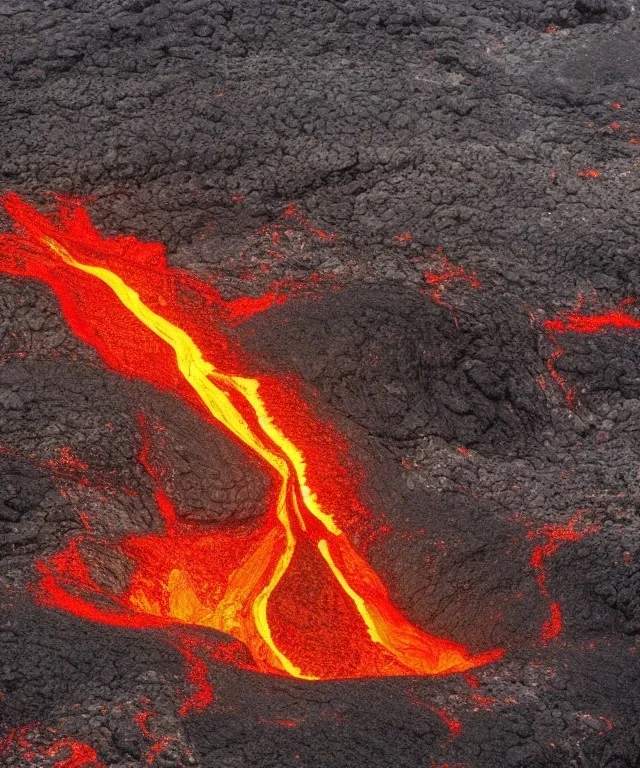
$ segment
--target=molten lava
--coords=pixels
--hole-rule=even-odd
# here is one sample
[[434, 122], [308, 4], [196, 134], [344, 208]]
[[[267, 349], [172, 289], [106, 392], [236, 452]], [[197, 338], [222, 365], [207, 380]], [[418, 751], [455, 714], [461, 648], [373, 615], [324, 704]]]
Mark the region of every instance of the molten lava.
[[[44, 753], [49, 757], [53, 757], [57, 759], [56, 768], [105, 768], [104, 763], [100, 761], [94, 749], [86, 744], [67, 738], [58, 741]], [[66, 751], [69, 756], [60, 758], [57, 756], [61, 753]]]
[[475, 272], [467, 272], [463, 266], [452, 264], [448, 259], [444, 250], [443, 246], [439, 245], [434, 253], [440, 257], [441, 261], [441, 268], [438, 270], [426, 270], [424, 273], [425, 282], [429, 285], [429, 294], [434, 302], [444, 307], [453, 314], [456, 325], [459, 324], [455, 315], [455, 308], [445, 300], [444, 295], [445, 288], [447, 283], [454, 280], [461, 280], [467, 282], [469, 286], [477, 290], [483, 290], [483, 286]]
[[565, 525], [559, 524], [545, 524], [540, 529], [528, 531], [527, 537], [531, 539], [542, 537], [547, 540], [542, 544], [535, 545], [531, 555], [530, 564], [537, 572], [536, 580], [542, 596], [547, 600], [549, 608], [549, 616], [543, 624], [541, 631], [541, 641], [545, 643], [557, 637], [562, 630], [562, 610], [559, 602], [551, 600], [551, 596], [547, 584], [547, 575], [545, 561], [556, 553], [564, 542], [578, 542], [585, 536], [599, 531], [599, 526], [595, 524], [585, 526], [579, 531], [576, 527], [582, 519], [583, 511], [578, 511]]
[[624, 300], [615, 308], [600, 313], [588, 314], [583, 311], [584, 303], [584, 297], [579, 294], [577, 303], [573, 311], [559, 313], [556, 317], [544, 321], [543, 326], [550, 340], [555, 348], [547, 359], [547, 368], [551, 377], [563, 391], [567, 402], [572, 408], [576, 401], [575, 387], [569, 386], [566, 380], [557, 370], [555, 366], [557, 360], [564, 355], [565, 351], [557, 336], [570, 333], [584, 335], [591, 335], [598, 334], [611, 330], [623, 331], [640, 330], [640, 319], [627, 312], [625, 308], [635, 303], [635, 298], [628, 298]]
[[[18, 765], [25, 765], [24, 761], [31, 765], [35, 759], [40, 766], [42, 758], [53, 758], [56, 768], [106, 768], [105, 764], [99, 759], [95, 750], [87, 744], [68, 737], [58, 739], [49, 747], [35, 746], [30, 739], [31, 733], [38, 728], [38, 724], [33, 724], [11, 729], [6, 737], [0, 740], [0, 755], [14, 755], [21, 761]], [[56, 732], [56, 728], [49, 728], [49, 732]]]
[[[57, 294], [64, 316], [77, 336], [98, 351], [106, 365], [123, 376], [141, 379], [180, 398], [212, 425], [222, 429], [262, 466], [272, 479], [269, 513], [251, 528], [218, 530], [181, 522], [168, 497], [159, 488], [155, 499], [165, 524], [163, 532], [129, 535], [108, 544], [135, 565], [129, 585], [122, 593], [108, 593], [95, 582], [84, 560], [77, 536], [60, 555], [38, 565], [41, 575], [36, 594], [42, 603], [90, 620], [126, 628], [164, 628], [173, 643], [194, 627], [214, 628], [232, 636], [247, 646], [259, 671], [309, 680], [397, 675], [432, 675], [464, 671], [501, 657], [501, 649], [475, 655], [455, 642], [428, 634], [412, 625], [391, 600], [378, 575], [348, 540], [346, 531], [366, 512], [358, 501], [342, 455], [342, 444], [331, 428], [317, 420], [299, 394], [296, 381], [259, 374], [232, 341], [228, 326], [234, 315], [233, 303], [223, 301], [215, 289], [186, 273], [168, 267], [163, 246], [124, 236], [103, 239], [80, 204], [61, 201], [58, 218], [43, 216], [12, 193], [3, 202], [15, 225], [16, 234], [0, 236], [0, 271], [43, 281]], [[202, 676], [197, 638], [180, 645], [192, 655], [192, 676]], [[197, 707], [211, 701], [206, 688]]]

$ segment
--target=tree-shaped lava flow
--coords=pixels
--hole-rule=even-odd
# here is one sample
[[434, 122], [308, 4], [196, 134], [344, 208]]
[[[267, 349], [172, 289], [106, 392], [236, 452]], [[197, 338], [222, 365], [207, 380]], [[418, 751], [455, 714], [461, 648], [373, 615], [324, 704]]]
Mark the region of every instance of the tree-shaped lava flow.
[[251, 532], [195, 529], [177, 521], [165, 496], [160, 506], [166, 523], [164, 533], [129, 536], [112, 544], [136, 564], [128, 589], [121, 594], [107, 594], [94, 583], [77, 547], [39, 565], [42, 576], [36, 592], [42, 602], [94, 621], [135, 628], [156, 627], [185, 631], [190, 626], [209, 627], [228, 633], [246, 645], [260, 671], [306, 679], [323, 679], [397, 675], [432, 675], [463, 671], [501, 657], [501, 649], [475, 655], [456, 642], [430, 635], [413, 625], [391, 601], [379, 577], [348, 539], [344, 530], [356, 515], [367, 514], [360, 505], [338, 447], [321, 435], [335, 434], [311, 414], [291, 379], [249, 374], [250, 362], [225, 334], [225, 303], [211, 286], [167, 265], [163, 245], [142, 243], [130, 235], [104, 239], [92, 225], [83, 206], [60, 203], [58, 216], [45, 217], [12, 193], [3, 200], [17, 232], [0, 237], [0, 269], [8, 274], [39, 279], [49, 285], [58, 297], [64, 316], [77, 337], [97, 349], [107, 366], [124, 376], [142, 379], [182, 399], [212, 425], [223, 429], [268, 471], [273, 483], [269, 511]]

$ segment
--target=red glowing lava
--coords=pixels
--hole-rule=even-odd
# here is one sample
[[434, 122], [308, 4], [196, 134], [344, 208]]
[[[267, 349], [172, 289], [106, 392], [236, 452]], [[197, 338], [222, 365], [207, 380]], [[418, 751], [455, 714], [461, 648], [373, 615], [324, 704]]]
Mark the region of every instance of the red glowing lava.
[[424, 701], [423, 699], [416, 695], [414, 691], [410, 689], [406, 693], [411, 704], [420, 708], [425, 709], [438, 716], [446, 727], [449, 734], [448, 741], [451, 742], [460, 736], [463, 731], [462, 721], [453, 714], [451, 708], [445, 707], [439, 709], [435, 706]]
[[[30, 764], [37, 759], [39, 766], [42, 758], [53, 758], [55, 768], [106, 768], [105, 763], [100, 760], [95, 750], [87, 744], [68, 737], [60, 738], [48, 747], [36, 746], [29, 737], [38, 727], [37, 723], [11, 729], [6, 737], [0, 740], [0, 755], [14, 756]], [[15, 765], [26, 765], [23, 761], [21, 763]], [[47, 730], [55, 732], [56, 728]]]
[[[161, 735], [156, 734], [154, 729], [151, 726], [151, 721], [157, 720], [157, 713], [151, 710], [143, 710], [134, 715], [133, 720], [140, 730], [143, 736], [151, 742], [145, 756], [145, 763], [150, 766], [155, 762], [156, 758], [172, 746], [178, 743], [177, 738], [173, 736]], [[144, 700], [144, 703], [149, 704], [149, 700]]]
[[44, 752], [45, 756], [56, 758], [56, 768], [106, 768], [105, 764], [99, 760], [96, 751], [86, 744], [69, 738], [65, 738], [58, 741]]
[[184, 700], [179, 710], [179, 715], [184, 716], [193, 711], [201, 711], [207, 708], [214, 700], [214, 692], [208, 678], [209, 667], [201, 653], [208, 650], [208, 644], [203, 640], [183, 634], [180, 639], [177, 647], [182, 653], [187, 665], [187, 680], [193, 688], [193, 693]]
[[[358, 500], [353, 465], [348, 462], [346, 444], [333, 428], [318, 420], [300, 394], [303, 386], [295, 378], [264, 375], [233, 340], [234, 302], [225, 302], [215, 289], [183, 271], [168, 267], [162, 244], [141, 242], [132, 236], [102, 237], [81, 205], [61, 203], [57, 216], [43, 216], [15, 195], [3, 200], [17, 233], [0, 236], [0, 270], [11, 275], [42, 280], [56, 293], [64, 316], [77, 337], [97, 350], [107, 366], [122, 376], [141, 379], [181, 399], [213, 427], [224, 430], [270, 476], [269, 512], [259, 522], [234, 529], [206, 529], [179, 519], [143, 449], [140, 459], [157, 481], [156, 502], [165, 530], [100, 542], [132, 563], [133, 573], [123, 593], [110, 593], [97, 584], [83, 559], [76, 535], [60, 555], [38, 564], [40, 580], [34, 592], [41, 603], [91, 621], [135, 629], [160, 628], [187, 658], [194, 695], [184, 703], [184, 712], [206, 706], [213, 697], [206, 675], [205, 651], [197, 627], [223, 631], [245, 645], [259, 671], [310, 680], [398, 675], [434, 675], [464, 671], [501, 657], [502, 649], [475, 654], [453, 641], [431, 635], [412, 625], [393, 603], [376, 573], [347, 537], [368, 513]], [[476, 284], [477, 279], [448, 264], [434, 285], [455, 276]], [[292, 205], [284, 212], [322, 238], [334, 238], [311, 225]]]
[[35, 751], [32, 750], [32, 742], [27, 738], [33, 727], [31, 724], [26, 726], [11, 728], [6, 737], [0, 739], [0, 755], [16, 752], [27, 759], [30, 759], [35, 756]]
[[31, 464], [46, 473], [53, 479], [61, 484], [58, 488], [63, 496], [69, 495], [65, 489], [73, 483], [79, 486], [90, 487], [108, 494], [123, 493], [132, 496], [138, 495], [133, 489], [117, 486], [105, 478], [90, 470], [89, 465], [78, 458], [70, 447], [66, 446], [57, 447], [57, 457], [47, 459], [39, 457], [33, 452], [26, 454], [0, 444], [0, 456]]
[[455, 311], [454, 306], [444, 300], [444, 294], [446, 283], [455, 280], [462, 280], [467, 282], [469, 286], [477, 290], [483, 290], [483, 286], [475, 272], [469, 273], [463, 266], [451, 264], [448, 259], [442, 246], [438, 246], [435, 253], [441, 260], [441, 266], [440, 270], [426, 270], [424, 273], [425, 280], [429, 286], [429, 293], [433, 301], [445, 307], [455, 316]]
[[[322, 241], [336, 241], [339, 239], [337, 235], [328, 232], [317, 227], [310, 222], [308, 218], [304, 216], [294, 204], [289, 204], [284, 209], [278, 221], [266, 225], [258, 230], [255, 234], [256, 238], [263, 236], [269, 237], [274, 247], [280, 246], [282, 237], [292, 222]], [[278, 258], [282, 258], [283, 254], [278, 251], [273, 251], [270, 253]]]
[[554, 347], [554, 351], [548, 356], [546, 365], [551, 377], [563, 391], [568, 404], [573, 407], [576, 401], [575, 387], [568, 384], [566, 380], [556, 369], [555, 365], [558, 359], [565, 354], [565, 349], [561, 344], [558, 337], [567, 334], [576, 334], [587, 335], [600, 334], [610, 330], [623, 331], [640, 330], [640, 319], [627, 312], [625, 308], [632, 305], [636, 302], [636, 298], [628, 298], [619, 303], [616, 308], [599, 313], [589, 314], [583, 311], [584, 303], [584, 298], [581, 294], [573, 311], [559, 313], [556, 317], [543, 322], [543, 327]]
[[585, 536], [599, 531], [599, 526], [594, 524], [586, 526], [579, 530], [576, 527], [583, 517], [583, 512], [577, 512], [565, 525], [557, 524], [547, 524], [536, 530], [529, 531], [526, 537], [533, 539], [541, 537], [545, 539], [544, 543], [535, 546], [531, 554], [530, 565], [537, 571], [536, 580], [541, 593], [548, 603], [549, 607], [549, 616], [544, 622], [541, 632], [541, 640], [545, 643], [558, 636], [562, 629], [562, 613], [560, 605], [557, 601], [552, 601], [547, 582], [547, 575], [545, 561], [556, 553], [563, 543], [579, 541]]

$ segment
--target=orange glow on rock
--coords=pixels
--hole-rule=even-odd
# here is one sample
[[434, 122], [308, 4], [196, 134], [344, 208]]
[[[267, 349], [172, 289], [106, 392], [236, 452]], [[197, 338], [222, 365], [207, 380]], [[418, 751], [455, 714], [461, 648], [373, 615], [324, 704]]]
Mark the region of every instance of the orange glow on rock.
[[[99, 759], [95, 750], [86, 744], [69, 738], [65, 738], [58, 741], [47, 750], [44, 754], [49, 757], [56, 758], [56, 768], [106, 768], [105, 764]], [[65, 751], [67, 756], [58, 757], [61, 752], [64, 755]]]
[[555, 362], [566, 353], [561, 344], [558, 337], [565, 334], [572, 334], [591, 335], [603, 333], [611, 330], [618, 331], [635, 331], [640, 330], [640, 319], [627, 312], [625, 308], [636, 303], [636, 299], [631, 297], [620, 302], [616, 308], [599, 313], [588, 314], [583, 311], [584, 298], [581, 294], [573, 311], [559, 313], [556, 317], [543, 322], [543, 327], [555, 348], [547, 359], [546, 365], [550, 375], [562, 390], [569, 406], [573, 407], [576, 402], [575, 388], [569, 385], [565, 379], [556, 369]]
[[[35, 746], [30, 737], [32, 733], [39, 728], [38, 724], [34, 723], [23, 727], [11, 729], [7, 737], [0, 740], [0, 755], [13, 755], [21, 761], [14, 765], [36, 764], [32, 761], [38, 760], [38, 765], [42, 764], [37, 758], [53, 758], [56, 768], [106, 768], [105, 763], [100, 760], [95, 750], [87, 744], [68, 737], [59, 738], [49, 747]], [[56, 733], [56, 728], [49, 728], [50, 732]]]
[[[65, 318], [77, 336], [98, 351], [107, 366], [123, 376], [143, 380], [181, 399], [214, 428], [221, 429], [263, 467], [271, 479], [269, 513], [255, 525], [216, 530], [180, 522], [143, 449], [140, 459], [159, 485], [154, 496], [166, 526], [163, 532], [131, 535], [107, 543], [136, 566], [124, 593], [110, 595], [93, 581], [74, 538], [62, 554], [38, 564], [40, 580], [35, 593], [40, 602], [92, 621], [133, 629], [160, 628], [186, 656], [195, 693], [182, 712], [207, 706], [213, 698], [198, 642], [195, 626], [223, 631], [246, 645], [259, 671], [310, 680], [399, 675], [435, 675], [464, 671], [502, 657], [502, 649], [476, 654], [448, 639], [434, 636], [414, 626], [391, 601], [381, 580], [346, 535], [367, 513], [356, 497], [353, 476], [344, 460], [344, 443], [330, 426], [318, 421], [300, 395], [301, 385], [292, 378], [262, 375], [232, 339], [233, 310], [212, 287], [167, 264], [162, 244], [140, 242], [132, 236], [101, 237], [81, 205], [61, 203], [57, 217], [45, 217], [12, 193], [3, 201], [17, 231], [0, 237], [0, 271], [43, 281], [55, 291]], [[335, 237], [313, 227], [292, 205], [283, 212], [329, 240]]]
[[441, 260], [441, 265], [440, 269], [425, 270], [424, 275], [425, 280], [429, 288], [429, 294], [434, 302], [443, 306], [452, 313], [457, 325], [457, 318], [455, 318], [455, 308], [445, 300], [444, 295], [446, 283], [453, 280], [462, 280], [468, 283], [468, 285], [476, 290], [483, 290], [483, 286], [475, 272], [467, 272], [463, 266], [452, 264], [448, 259], [445, 253], [444, 249], [441, 245], [436, 248], [434, 255], [438, 255]]
[[563, 543], [580, 541], [584, 536], [600, 531], [599, 526], [595, 524], [578, 529], [576, 527], [582, 518], [583, 512], [579, 511], [565, 524], [545, 524], [540, 529], [530, 531], [527, 535], [530, 539], [542, 537], [545, 539], [544, 543], [536, 545], [531, 553], [530, 566], [536, 570], [536, 580], [541, 594], [547, 601], [549, 605], [549, 616], [544, 622], [541, 631], [540, 638], [544, 644], [559, 635], [562, 630], [562, 611], [559, 602], [552, 601], [547, 583], [546, 560], [555, 554]]

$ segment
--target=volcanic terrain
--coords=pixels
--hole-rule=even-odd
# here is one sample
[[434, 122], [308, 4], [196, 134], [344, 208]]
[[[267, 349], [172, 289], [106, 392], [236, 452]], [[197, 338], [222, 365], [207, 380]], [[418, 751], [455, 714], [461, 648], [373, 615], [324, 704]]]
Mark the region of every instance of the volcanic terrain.
[[388, 768], [629, 768], [640, 765], [640, 137], [640, 24], [633, 0], [4, 0], [0, 5], [0, 199], [0, 765], [27, 768]]

